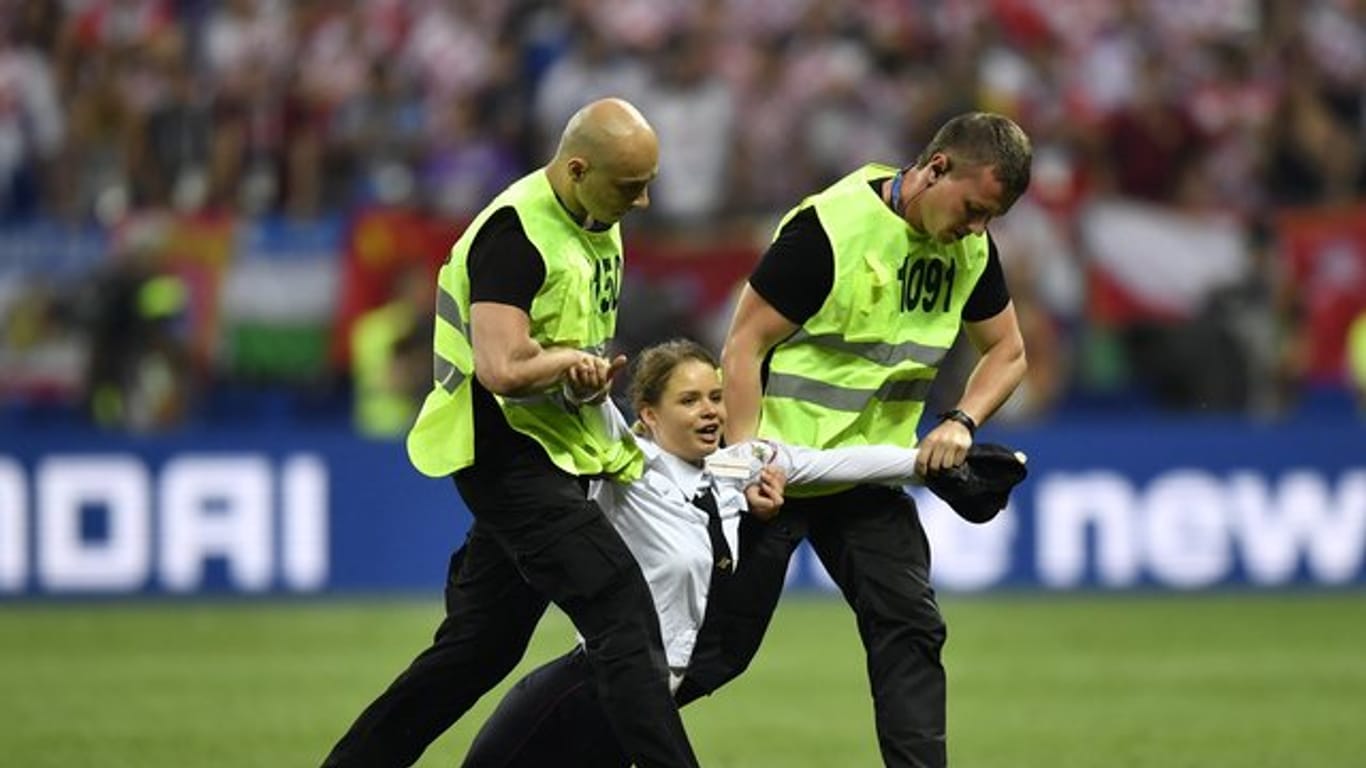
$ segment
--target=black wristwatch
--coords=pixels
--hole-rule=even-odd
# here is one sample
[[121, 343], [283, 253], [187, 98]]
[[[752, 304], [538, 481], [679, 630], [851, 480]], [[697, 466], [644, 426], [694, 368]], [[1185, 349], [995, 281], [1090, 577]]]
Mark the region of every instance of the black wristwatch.
[[954, 409], [938, 414], [938, 416], [941, 422], [951, 420], [959, 423], [966, 427], [971, 436], [975, 437], [975, 433], [977, 429], [977, 424], [970, 416], [960, 409]]

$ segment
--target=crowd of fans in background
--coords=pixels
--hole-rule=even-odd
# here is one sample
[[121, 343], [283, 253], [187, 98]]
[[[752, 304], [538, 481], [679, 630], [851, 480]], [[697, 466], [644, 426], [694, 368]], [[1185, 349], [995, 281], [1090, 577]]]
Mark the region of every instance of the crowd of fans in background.
[[[460, 221], [509, 181], [545, 161], [568, 115], [590, 99], [617, 94], [635, 101], [657, 129], [664, 150], [650, 210], [627, 233], [693, 241], [744, 240], [759, 249], [777, 217], [804, 195], [868, 161], [908, 162], [947, 116], [971, 109], [997, 110], [1018, 120], [1035, 141], [1034, 181], [1028, 197], [993, 228], [1030, 347], [1031, 375], [1009, 412], [1025, 417], [1137, 382], [1155, 401], [1178, 407], [1273, 413], [1293, 402], [1303, 377], [1296, 304], [1270, 222], [1287, 207], [1348, 205], [1366, 195], [1366, 3], [1338, 0], [296, 0], [9, 0], [0, 11], [0, 218], [12, 223], [39, 217], [111, 227], [139, 210], [212, 211], [306, 219], [372, 204], [421, 206]], [[1141, 313], [1107, 325], [1096, 319], [1097, 289], [1087, 267], [1095, 254], [1083, 212], [1096, 201], [1116, 199], [1219, 222], [1246, 244], [1235, 279], [1211, 282], [1170, 318]]]

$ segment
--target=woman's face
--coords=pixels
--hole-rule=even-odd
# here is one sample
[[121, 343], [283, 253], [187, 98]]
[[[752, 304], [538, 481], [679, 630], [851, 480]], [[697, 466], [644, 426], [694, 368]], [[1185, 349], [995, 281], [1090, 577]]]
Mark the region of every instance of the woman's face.
[[650, 429], [652, 438], [663, 449], [684, 460], [697, 463], [718, 449], [726, 417], [719, 374], [714, 367], [700, 360], [690, 359], [678, 364], [671, 373], [658, 403], [640, 408], [640, 418]]

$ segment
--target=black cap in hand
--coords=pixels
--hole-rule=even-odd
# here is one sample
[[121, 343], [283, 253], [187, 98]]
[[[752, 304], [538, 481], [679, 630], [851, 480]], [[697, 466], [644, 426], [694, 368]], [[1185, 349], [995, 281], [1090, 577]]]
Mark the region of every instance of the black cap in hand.
[[1001, 445], [986, 443], [972, 445], [964, 462], [956, 467], [931, 473], [926, 478], [925, 485], [967, 521], [979, 524], [992, 520], [1007, 504], [1011, 490], [1027, 477], [1026, 454]]

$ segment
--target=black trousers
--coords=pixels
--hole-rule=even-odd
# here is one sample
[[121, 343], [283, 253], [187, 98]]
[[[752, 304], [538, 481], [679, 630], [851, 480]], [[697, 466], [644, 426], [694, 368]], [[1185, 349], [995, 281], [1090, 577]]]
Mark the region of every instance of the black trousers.
[[[631, 763], [614, 736], [591, 679], [592, 669], [582, 648], [578, 648], [528, 673], [510, 689], [477, 735], [462, 766], [466, 768], [539, 768], [552, 765], [558, 768], [628, 768]], [[729, 620], [731, 616], [750, 611], [751, 600], [737, 600], [745, 594], [739, 576], [716, 571], [712, 576], [703, 626], [694, 649], [693, 663], [703, 656], [711, 660], [710, 669], [731, 679], [745, 668], [764, 630], [736, 632], [752, 625]], [[693, 678], [691, 669], [675, 695], [680, 707], [710, 693], [718, 684], [705, 684]], [[742, 564], [745, 556], [744, 542], [758, 543], [763, 525], [748, 516], [742, 518], [740, 535]], [[749, 650], [740, 663], [725, 654], [738, 644], [731, 641], [738, 636], [747, 640], [737, 645]], [[762, 617], [765, 626], [772, 610]]]
[[936, 768], [946, 765], [946, 678], [940, 654], [948, 636], [930, 581], [930, 548], [912, 498], [899, 489], [863, 486], [834, 496], [791, 500], [787, 505], [797, 518], [806, 518], [811, 545], [854, 611], [866, 658], [866, 667], [874, 703], [877, 735], [884, 764], [890, 768]]
[[615, 738], [592, 683], [592, 670], [582, 649], [576, 649], [534, 670], [520, 680], [507, 692], [495, 711], [477, 735], [461, 768], [628, 768], [630, 762]]
[[[940, 655], [947, 634], [929, 583], [929, 547], [911, 498], [896, 490], [862, 486], [838, 495], [811, 499], [789, 499], [781, 515], [766, 525], [746, 517], [742, 524], [739, 569], [730, 579], [715, 581], [690, 667], [677, 697], [681, 705], [708, 694], [742, 672], [756, 653], [780, 595], [790, 555], [802, 538], [807, 536], [857, 615], [859, 631], [866, 651], [880, 748], [886, 766], [922, 768], [945, 765], [945, 677]], [[468, 768], [532, 768], [551, 764], [560, 768], [624, 768], [630, 763], [612, 740], [610, 727], [587, 679], [588, 667], [581, 654], [570, 653], [533, 671], [510, 691], [478, 736], [464, 765]]]
[[629, 550], [595, 504], [587, 500], [579, 479], [530, 458], [494, 472], [467, 470], [456, 475], [456, 484], [476, 519], [464, 546], [452, 556], [446, 589], [446, 615], [431, 644], [360, 716], [329, 754], [324, 766], [409, 766], [434, 740], [517, 665], [549, 600], [562, 608], [585, 639], [585, 662], [592, 688], [613, 738], [639, 767], [698, 765], [667, 684], [667, 669], [658, 622], [645, 581]]

